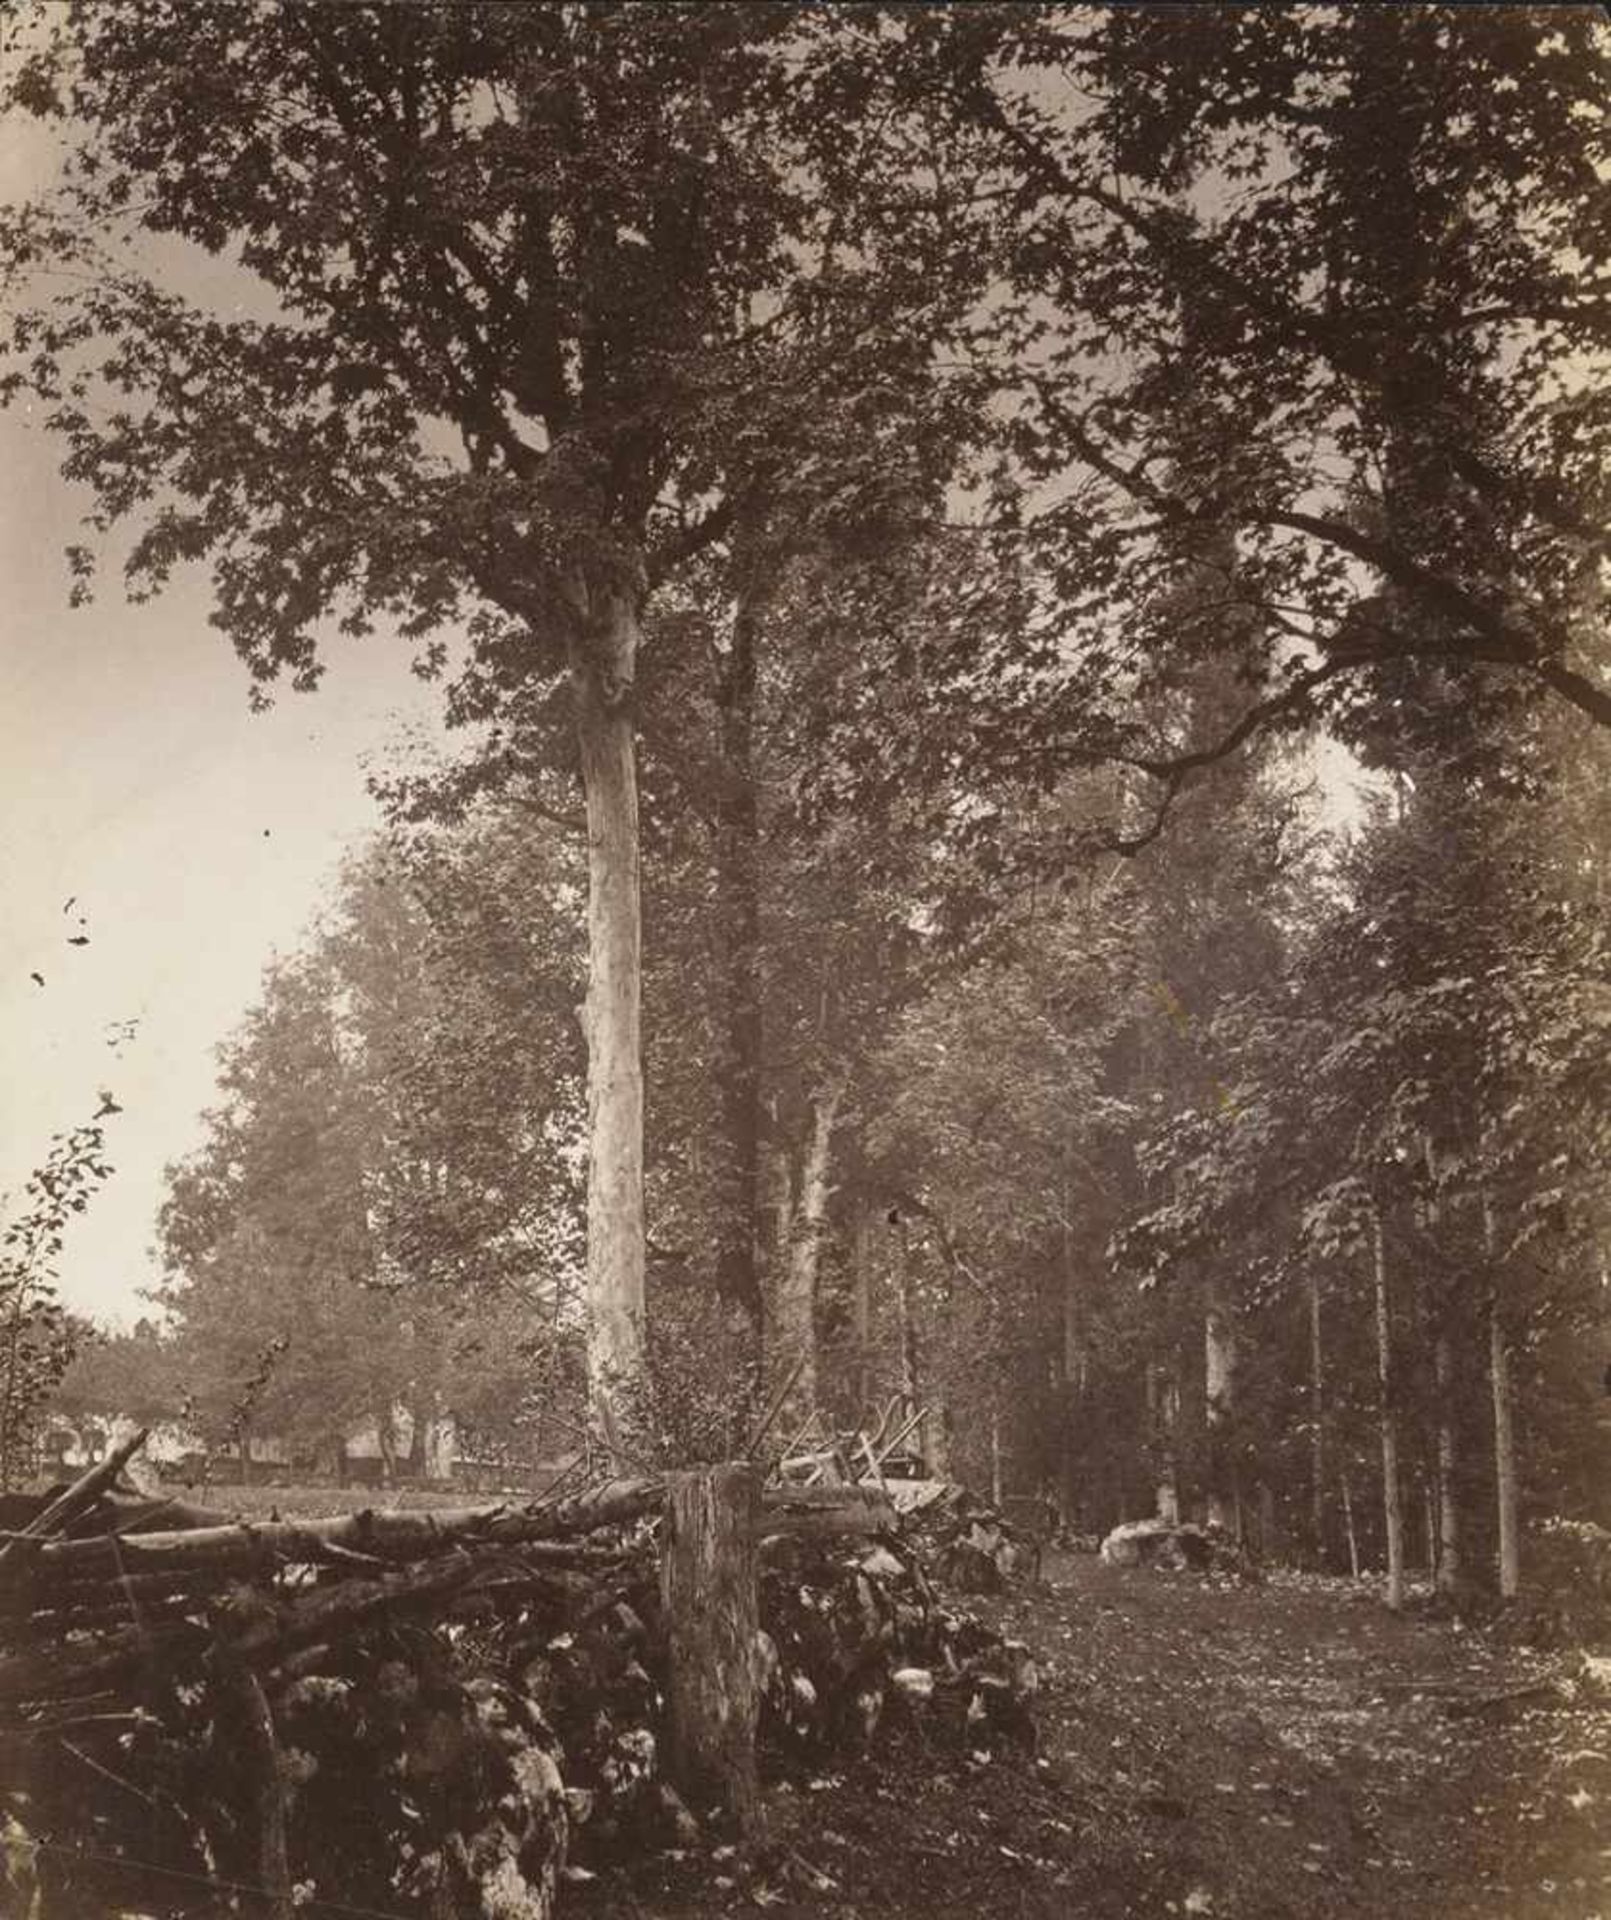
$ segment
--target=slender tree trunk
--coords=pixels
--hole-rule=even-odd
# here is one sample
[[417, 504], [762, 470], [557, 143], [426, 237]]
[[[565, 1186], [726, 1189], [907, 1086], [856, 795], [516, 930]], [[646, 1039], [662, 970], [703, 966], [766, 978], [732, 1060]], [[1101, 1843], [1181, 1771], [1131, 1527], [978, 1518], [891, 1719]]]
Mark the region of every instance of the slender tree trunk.
[[922, 1386], [918, 1331], [911, 1279], [906, 1222], [897, 1212], [891, 1215], [893, 1261], [895, 1272], [895, 1295], [897, 1304], [901, 1379], [901, 1392], [909, 1415], [918, 1411]]
[[762, 1008], [761, 971], [760, 837], [754, 735], [761, 609], [757, 596], [744, 594], [735, 611], [727, 650], [718, 665], [717, 694], [721, 748], [721, 785], [716, 805], [715, 858], [722, 995], [717, 1075], [724, 1138], [718, 1182], [716, 1280], [721, 1296], [750, 1320], [758, 1347], [764, 1320], [758, 1229], [761, 1195]]
[[1209, 1280], [1204, 1320], [1205, 1362], [1205, 1410], [1209, 1464], [1209, 1484], [1207, 1490], [1207, 1520], [1228, 1531], [1237, 1530], [1238, 1512], [1236, 1478], [1227, 1429], [1235, 1413], [1236, 1332], [1217, 1280]]
[[1003, 1456], [1001, 1428], [1001, 1415], [999, 1401], [993, 1396], [990, 1409], [989, 1432], [990, 1474], [992, 1503], [999, 1511], [1004, 1497]]
[[637, 596], [619, 586], [597, 594], [585, 632], [572, 651], [572, 686], [587, 818], [589, 979], [584, 1017], [588, 1052], [589, 1157], [587, 1187], [587, 1380], [592, 1416], [608, 1438], [633, 1422], [643, 1372], [645, 1236], [643, 1189], [643, 1092], [640, 1025], [641, 949], [638, 806], [632, 702], [639, 631]]
[[853, 1334], [855, 1345], [854, 1371], [857, 1418], [870, 1417], [875, 1391], [873, 1356], [873, 1288], [874, 1242], [872, 1213], [865, 1204], [857, 1210], [852, 1244]]
[[393, 1485], [396, 1475], [396, 1439], [392, 1409], [388, 1403], [383, 1403], [375, 1416], [377, 1443], [381, 1464], [382, 1486], [389, 1488]]
[[1424, 1564], [1429, 1584], [1438, 1587], [1439, 1549], [1439, 1511], [1437, 1485], [1434, 1477], [1423, 1473], [1419, 1477], [1423, 1526]]
[[1451, 1596], [1459, 1586], [1461, 1575], [1460, 1517], [1457, 1491], [1458, 1469], [1458, 1445], [1455, 1424], [1455, 1375], [1452, 1337], [1447, 1324], [1440, 1324], [1434, 1338], [1434, 1368], [1438, 1406], [1436, 1445], [1438, 1537], [1435, 1582], [1437, 1592]]
[[1387, 1605], [1396, 1612], [1404, 1603], [1404, 1530], [1399, 1468], [1398, 1423], [1392, 1349], [1391, 1306], [1384, 1236], [1379, 1210], [1373, 1206], [1371, 1216], [1380, 1414], [1384, 1526], [1387, 1564]]
[[1341, 1478], [1341, 1492], [1346, 1541], [1351, 1577], [1357, 1581], [1360, 1576], [1360, 1558], [1357, 1533], [1355, 1526], [1350, 1476], [1345, 1471]]
[[1310, 1269], [1308, 1292], [1310, 1350], [1311, 1492], [1311, 1527], [1316, 1565], [1324, 1566], [1326, 1559], [1326, 1496], [1325, 1489], [1326, 1455], [1324, 1426], [1325, 1406], [1324, 1395], [1325, 1385], [1322, 1303], [1318, 1272]]
[[830, 1192], [832, 1134], [845, 1085], [843, 1075], [833, 1075], [811, 1100], [807, 1137], [802, 1157], [798, 1192], [779, 1288], [774, 1348], [780, 1373], [800, 1365], [787, 1405], [796, 1421], [816, 1412], [818, 1369], [815, 1319], [821, 1249]]
[[1491, 1203], [1485, 1194], [1482, 1201], [1484, 1239], [1488, 1260], [1491, 1289], [1488, 1310], [1489, 1360], [1494, 1429], [1498, 1581], [1501, 1598], [1513, 1599], [1520, 1591], [1520, 1537], [1514, 1423], [1514, 1408], [1509, 1339], [1504, 1317], [1497, 1268], [1497, 1238]]

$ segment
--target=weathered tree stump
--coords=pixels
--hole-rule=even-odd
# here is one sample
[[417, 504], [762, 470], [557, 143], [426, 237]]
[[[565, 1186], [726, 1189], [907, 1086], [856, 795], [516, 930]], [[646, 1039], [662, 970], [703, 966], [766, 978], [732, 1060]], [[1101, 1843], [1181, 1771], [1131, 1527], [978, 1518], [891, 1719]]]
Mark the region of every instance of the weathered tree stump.
[[758, 1596], [758, 1551], [761, 1482], [754, 1468], [734, 1465], [672, 1474], [669, 1478], [661, 1588], [668, 1636], [667, 1718], [669, 1775], [689, 1804], [703, 1811], [719, 1804], [741, 1835], [754, 1827], [759, 1807], [755, 1744], [761, 1691]]

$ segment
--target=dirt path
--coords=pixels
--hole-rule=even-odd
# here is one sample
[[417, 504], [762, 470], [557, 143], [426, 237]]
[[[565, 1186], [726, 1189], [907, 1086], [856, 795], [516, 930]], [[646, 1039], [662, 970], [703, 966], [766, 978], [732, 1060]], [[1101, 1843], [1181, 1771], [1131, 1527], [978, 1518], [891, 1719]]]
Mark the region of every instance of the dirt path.
[[[1504, 1650], [1444, 1622], [1396, 1618], [1342, 1583], [1280, 1583], [1251, 1588], [1205, 1586], [1193, 1579], [1110, 1569], [1087, 1557], [1058, 1562], [1049, 1591], [1008, 1605], [1017, 1631], [1044, 1646], [1055, 1662], [1042, 1717], [1044, 1748], [1105, 1807], [1158, 1871], [1131, 1904], [1104, 1901], [1093, 1914], [1208, 1912], [1246, 1916], [1413, 1915], [1422, 1920], [1611, 1920], [1611, 1709], [1559, 1693], [1565, 1662]], [[1105, 1736], [1116, 1767], [1107, 1781], [1095, 1777]]]
[[1057, 1557], [1044, 1584], [994, 1604], [994, 1617], [1043, 1656], [1038, 1752], [976, 1759], [928, 1738], [921, 1724], [883, 1739], [872, 1763], [801, 1779], [769, 1796], [769, 1840], [753, 1861], [691, 1853], [569, 1892], [568, 1910], [684, 1920], [694, 1915], [770, 1909], [780, 1916], [1023, 1916], [1025, 1920], [1167, 1920], [1171, 1915], [1274, 1920], [1611, 1920], [1611, 1703], [1562, 1697], [1566, 1662], [1510, 1652], [1440, 1621], [1392, 1618], [1372, 1599], [1341, 1583], [1278, 1581], [1248, 1588], [1103, 1566], [1091, 1557]]

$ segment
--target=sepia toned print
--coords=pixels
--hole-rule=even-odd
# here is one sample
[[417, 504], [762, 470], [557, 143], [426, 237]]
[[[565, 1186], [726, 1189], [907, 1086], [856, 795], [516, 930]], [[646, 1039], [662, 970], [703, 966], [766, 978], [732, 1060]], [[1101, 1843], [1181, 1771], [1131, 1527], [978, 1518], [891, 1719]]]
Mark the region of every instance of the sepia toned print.
[[1592, 7], [561, 4], [559, 0], [14, 0], [0, 12], [0, 426], [5, 458], [0, 771], [0, 1913], [24, 1920], [298, 1913], [493, 1920], [744, 1912], [1584, 1920], [1611, 1910], [1611, 1257], [1608, 1140], [1608, 26]]

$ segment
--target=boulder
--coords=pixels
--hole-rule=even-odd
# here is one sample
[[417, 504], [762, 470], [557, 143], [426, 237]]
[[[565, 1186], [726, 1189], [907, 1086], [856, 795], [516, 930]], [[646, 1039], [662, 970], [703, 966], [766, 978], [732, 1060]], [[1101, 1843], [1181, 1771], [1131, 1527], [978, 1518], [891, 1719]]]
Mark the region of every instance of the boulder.
[[1144, 1566], [1174, 1571], [1247, 1571], [1246, 1555], [1236, 1541], [1221, 1529], [1153, 1518], [1120, 1524], [1103, 1539], [1100, 1558], [1114, 1566]]

